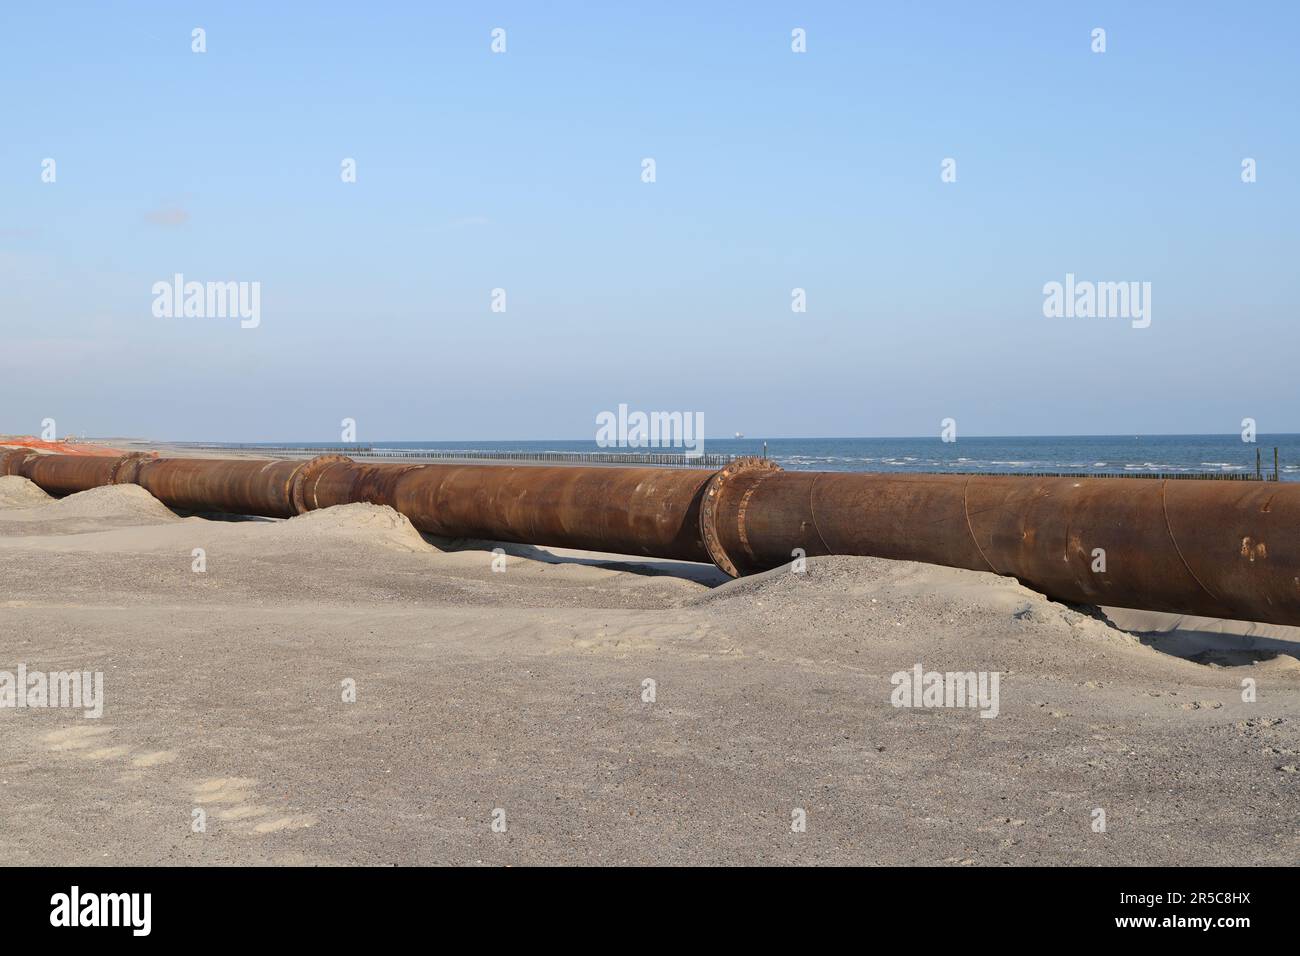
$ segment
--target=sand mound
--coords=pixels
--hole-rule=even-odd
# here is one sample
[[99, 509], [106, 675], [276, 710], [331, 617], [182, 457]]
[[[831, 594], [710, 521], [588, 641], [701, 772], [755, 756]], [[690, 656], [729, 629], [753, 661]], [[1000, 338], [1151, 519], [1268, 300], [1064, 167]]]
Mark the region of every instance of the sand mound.
[[367, 503], [351, 503], [308, 512], [271, 526], [253, 529], [259, 534], [256, 540], [270, 546], [289, 548], [343, 542], [352, 546], [407, 551], [431, 551], [436, 550], [424, 540], [406, 516], [387, 506]]
[[38, 486], [27, 478], [19, 476], [0, 476], [0, 509], [28, 508], [54, 500]]
[[914, 562], [864, 557], [834, 556], [808, 559], [806, 573], [795, 574], [789, 564], [761, 574], [728, 581], [695, 603], [766, 600], [776, 603], [805, 604], [830, 600], [847, 600], [857, 604], [888, 595], [892, 604], [904, 603], [919, 610], [940, 610], [951, 613], [985, 613], [1025, 620], [1075, 619], [1084, 615], [1018, 583], [1015, 579], [990, 573]]
[[[966, 647], [1002, 654], [1026, 640], [1043, 656], [1034, 663], [1054, 662], [1057, 667], [1082, 652], [1090, 667], [1099, 668], [1095, 654], [1127, 656], [1135, 665], [1160, 659], [1219, 669], [1243, 666], [1292, 682], [1300, 675], [1300, 629], [1124, 609], [1066, 605], [1052, 600], [1012, 579], [984, 572], [893, 560], [853, 557], [809, 558], [806, 574], [794, 574], [788, 565], [765, 573], [728, 582], [688, 604], [703, 607], [722, 603], [733, 620], [790, 621], [791, 633], [842, 633], [888, 644], [898, 638], [907, 643], [922, 635], [960, 636]], [[802, 646], [803, 639], [792, 635], [791, 646]]]
[[730, 612], [741, 616], [761, 607], [764, 616], [818, 622], [817, 627], [875, 633], [901, 627], [903, 634], [937, 629], [998, 634], [1010, 627], [1022, 634], [1032, 632], [1063, 647], [1081, 638], [1139, 646], [1137, 639], [1103, 620], [1093, 608], [1077, 608], [1058, 603], [1010, 578], [989, 573], [913, 562], [863, 557], [834, 556], [808, 559], [806, 573], [794, 573], [788, 565], [760, 574], [731, 581], [689, 603], [700, 607], [726, 602]]
[[132, 484], [99, 486], [58, 500], [49, 499], [42, 504], [0, 512], [0, 520], [24, 522], [62, 521], [69, 519], [137, 519], [142, 523], [172, 522], [181, 520], [178, 516], [142, 488]]

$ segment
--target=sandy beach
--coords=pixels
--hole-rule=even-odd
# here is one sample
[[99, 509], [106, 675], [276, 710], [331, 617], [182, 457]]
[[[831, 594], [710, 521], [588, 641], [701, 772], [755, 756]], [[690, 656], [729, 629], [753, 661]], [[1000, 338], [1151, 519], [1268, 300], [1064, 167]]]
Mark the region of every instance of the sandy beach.
[[[733, 582], [711, 567], [505, 545], [425, 539], [392, 509], [357, 503], [279, 521], [180, 517], [133, 484], [98, 488], [56, 501], [22, 477], [0, 477], [0, 670], [102, 671], [103, 717], [64, 708], [0, 709], [0, 778], [6, 786], [0, 853], [11, 864], [948, 864], [1295, 864], [1300, 850], [1300, 639], [1291, 629], [1062, 606], [993, 574], [866, 558], [813, 558], [802, 575], [785, 568]], [[1001, 692], [993, 720], [971, 707], [894, 707], [892, 674], [922, 670], [998, 673]], [[1242, 700], [1246, 677], [1258, 696]]]

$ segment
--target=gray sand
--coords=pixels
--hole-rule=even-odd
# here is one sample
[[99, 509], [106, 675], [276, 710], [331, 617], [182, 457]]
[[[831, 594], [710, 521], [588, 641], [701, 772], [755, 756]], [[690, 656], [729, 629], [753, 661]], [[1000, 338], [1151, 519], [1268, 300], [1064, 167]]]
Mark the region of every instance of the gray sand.
[[[146, 863], [476, 864], [582, 863], [1009, 864], [1296, 864], [1300, 854], [1300, 644], [1291, 629], [1265, 628], [1243, 638], [1217, 623], [1111, 611], [1137, 638], [1090, 611], [1059, 606], [1009, 580], [975, 572], [855, 557], [813, 560], [801, 576], [786, 568], [731, 583], [709, 568], [505, 545], [425, 541], [400, 514], [372, 505], [350, 505], [286, 521], [229, 522], [177, 517], [134, 485], [103, 488], [53, 502], [23, 479], [0, 479], [0, 670], [102, 670], [107, 704], [99, 721], [71, 709], [0, 710], [0, 860], [25, 864]], [[999, 672], [999, 716], [988, 720], [971, 708], [894, 708], [890, 675], [919, 663], [927, 670]], [[1242, 701], [1242, 678], [1256, 681], [1258, 701]], [[806, 813], [806, 832], [791, 832], [794, 810]], [[194, 548], [205, 550], [206, 571], [193, 572]], [[356, 702], [343, 702], [343, 682], [355, 682]], [[504, 810], [505, 832], [493, 831], [494, 810]], [[643, 701], [646, 678], [654, 680], [655, 702]], [[1094, 831], [1095, 810], [1105, 810], [1105, 832]]]

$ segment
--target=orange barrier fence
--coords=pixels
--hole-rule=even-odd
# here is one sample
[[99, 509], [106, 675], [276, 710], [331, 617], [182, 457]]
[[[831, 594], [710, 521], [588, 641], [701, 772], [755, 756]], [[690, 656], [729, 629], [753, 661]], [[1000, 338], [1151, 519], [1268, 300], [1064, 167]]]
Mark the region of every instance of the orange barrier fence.
[[0, 447], [27, 448], [42, 452], [70, 455], [87, 456], [106, 456], [119, 457], [126, 453], [122, 450], [100, 445], [86, 444], [79, 444], [72, 440], [50, 441], [39, 439], [32, 436], [0, 436]]

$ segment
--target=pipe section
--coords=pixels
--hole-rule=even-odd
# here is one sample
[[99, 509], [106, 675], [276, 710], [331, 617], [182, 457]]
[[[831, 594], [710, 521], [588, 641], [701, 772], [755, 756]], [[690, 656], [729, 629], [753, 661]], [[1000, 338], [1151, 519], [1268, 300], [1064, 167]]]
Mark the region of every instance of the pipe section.
[[1009, 575], [1054, 599], [1300, 626], [1300, 484], [1053, 477], [785, 472], [763, 459], [739, 459], [718, 472], [650, 468], [360, 463], [335, 454], [304, 461], [166, 459], [133, 454], [115, 458], [44, 455], [22, 449], [0, 454], [0, 474], [23, 475], [56, 497], [105, 484], [135, 482], [171, 508], [286, 517], [323, 507], [361, 501], [392, 506], [423, 532], [449, 537], [486, 539], [714, 563], [732, 576], [772, 569], [800, 555], [863, 555], [939, 564]]

